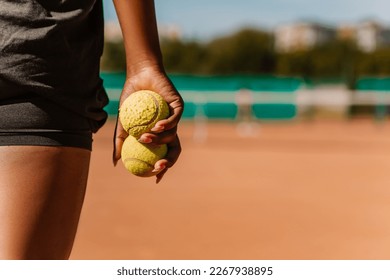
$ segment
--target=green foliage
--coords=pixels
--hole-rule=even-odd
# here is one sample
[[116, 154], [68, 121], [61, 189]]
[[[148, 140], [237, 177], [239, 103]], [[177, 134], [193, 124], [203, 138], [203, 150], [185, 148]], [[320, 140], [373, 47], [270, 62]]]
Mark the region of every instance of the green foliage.
[[214, 39], [211, 42], [202, 44], [195, 41], [184, 42], [176, 39], [162, 39], [161, 46], [164, 59], [164, 64], [168, 72], [192, 73], [201, 74], [226, 74], [249, 73], [271, 73], [274, 68], [274, 54], [272, 48], [272, 37], [268, 34], [260, 31], [249, 29], [244, 29], [231, 36]]
[[104, 50], [103, 55], [101, 61], [101, 69], [102, 71], [113, 72], [122, 72], [126, 70], [126, 59], [124, 47], [122, 41], [116, 42], [108, 42], [106, 41], [104, 45]]
[[200, 62], [204, 60], [206, 54], [204, 46], [194, 41], [189, 42], [185, 42], [175, 39], [162, 39], [161, 42], [161, 47], [164, 60], [164, 67], [170, 72], [190, 73], [199, 72], [199, 69], [203, 66]]
[[357, 64], [357, 68], [356, 70], [359, 75], [366, 76], [381, 76], [390, 75], [390, 48], [389, 47], [385, 48], [382, 48], [372, 53], [366, 54], [361, 54], [360, 58]]
[[336, 77], [349, 78], [353, 73], [354, 64], [358, 58], [359, 54], [356, 48], [352, 43], [343, 41], [335, 41], [304, 51], [299, 51], [277, 55], [277, 62], [276, 73], [282, 75], [297, 75], [314, 78], [319, 77]]
[[[390, 75], [390, 47], [380, 49], [372, 53], [363, 53], [357, 49], [354, 43], [345, 41], [336, 40], [307, 50], [288, 53], [275, 53], [273, 46], [273, 38], [271, 34], [260, 30], [252, 29], [244, 29], [230, 35], [214, 39], [209, 42], [190, 41], [164, 38], [161, 41], [161, 48], [164, 59], [164, 64], [167, 71], [173, 73], [202, 74], [216, 75], [227, 74], [269, 74], [293, 76], [298, 76], [310, 79], [325, 77], [330, 77], [342, 79], [352, 86], [356, 78], [363, 75]], [[122, 42], [106, 42], [101, 67], [103, 71], [125, 71], [125, 53]]]
[[204, 71], [209, 74], [214, 73], [222, 74], [263, 73], [261, 74], [273, 72], [275, 65], [275, 57], [273, 50], [272, 37], [267, 33], [250, 29], [244, 29], [231, 36], [215, 39], [206, 45], [206, 61], [204, 61]]

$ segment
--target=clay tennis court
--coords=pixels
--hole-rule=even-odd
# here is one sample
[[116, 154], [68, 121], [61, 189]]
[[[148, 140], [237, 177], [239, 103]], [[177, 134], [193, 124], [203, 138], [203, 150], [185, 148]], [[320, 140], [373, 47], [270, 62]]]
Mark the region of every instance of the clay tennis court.
[[390, 259], [390, 124], [357, 119], [350, 121], [329, 121], [269, 123], [256, 127], [257, 134], [246, 138], [238, 136], [234, 122], [207, 123], [207, 138], [204, 142], [194, 141], [194, 132], [198, 130], [191, 121], [184, 121], [179, 128], [183, 149], [182, 155], [176, 166], [168, 172], [162, 182], [156, 186], [153, 178], [145, 179], [136, 177], [128, 173], [120, 163], [114, 168], [111, 162], [111, 157], [113, 122], [109, 122], [95, 137], [89, 184], [79, 229], [71, 259], [305, 259]]

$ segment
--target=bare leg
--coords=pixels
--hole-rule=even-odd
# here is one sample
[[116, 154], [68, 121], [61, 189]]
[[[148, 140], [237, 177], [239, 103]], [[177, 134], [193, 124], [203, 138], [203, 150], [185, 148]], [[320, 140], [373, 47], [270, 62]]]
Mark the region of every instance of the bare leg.
[[87, 181], [90, 157], [90, 151], [76, 148], [60, 147], [16, 146], [0, 147], [0, 259], [65, 259], [69, 258], [77, 228], [84, 197]]

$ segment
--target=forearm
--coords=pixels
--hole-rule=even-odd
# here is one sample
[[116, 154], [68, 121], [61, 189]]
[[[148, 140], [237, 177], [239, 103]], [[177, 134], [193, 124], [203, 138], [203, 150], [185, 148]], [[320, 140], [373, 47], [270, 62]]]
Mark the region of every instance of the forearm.
[[154, 0], [113, 0], [121, 27], [124, 40], [124, 45], [126, 54], [127, 74], [130, 75], [146, 67], [157, 67], [162, 69], [162, 60], [159, 42], [154, 4]]

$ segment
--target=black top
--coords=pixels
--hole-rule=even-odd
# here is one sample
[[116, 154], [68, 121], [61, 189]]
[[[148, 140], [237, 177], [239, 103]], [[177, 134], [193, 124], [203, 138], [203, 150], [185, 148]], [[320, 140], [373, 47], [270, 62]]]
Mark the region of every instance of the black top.
[[99, 73], [100, 58], [103, 48], [103, 10], [101, 0], [0, 0], [0, 81], [18, 89], [14, 91], [0, 91], [0, 99], [8, 98], [8, 95], [19, 94], [16, 92], [32, 92], [49, 99], [63, 106], [96, 122], [95, 130], [106, 121], [107, 115], [103, 110], [108, 101], [107, 95], [103, 88]]

